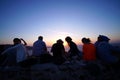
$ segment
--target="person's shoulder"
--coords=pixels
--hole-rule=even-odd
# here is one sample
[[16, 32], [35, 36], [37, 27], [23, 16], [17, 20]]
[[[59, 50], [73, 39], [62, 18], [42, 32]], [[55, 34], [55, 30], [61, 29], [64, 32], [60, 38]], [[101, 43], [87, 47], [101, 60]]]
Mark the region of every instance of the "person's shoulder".
[[44, 43], [46, 42], [42, 41], [40, 41]]
[[95, 48], [95, 45], [92, 43], [89, 44], [91, 48]]
[[53, 47], [57, 45], [55, 42], [52, 46]]
[[71, 40], [71, 44], [76, 45], [76, 43], [72, 41]]
[[14, 46], [15, 47], [24, 47], [24, 44], [21, 43]]
[[33, 44], [37, 43], [38, 41], [37, 39], [36, 42], [35, 40]]
[[100, 42], [100, 44], [105, 44], [103, 45], [108, 44], [110, 43], [107, 42], [104, 41]]
[[44, 41], [41, 41], [41, 44], [47, 45], [46, 44]]
[[100, 42], [98, 46], [98, 47], [103, 46], [109, 46], [109, 43], [104, 41], [102, 42]]
[[96, 46], [92, 43], [89, 43], [89, 45], [94, 46]]

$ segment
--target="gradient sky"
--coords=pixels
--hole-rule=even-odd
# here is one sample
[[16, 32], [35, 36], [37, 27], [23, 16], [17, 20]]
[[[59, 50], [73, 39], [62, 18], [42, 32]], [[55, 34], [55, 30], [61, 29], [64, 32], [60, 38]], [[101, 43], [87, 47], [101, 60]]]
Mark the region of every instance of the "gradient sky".
[[120, 0], [0, 0], [0, 44], [10, 44], [14, 43], [12, 41], [14, 37], [22, 38], [29, 44], [27, 45], [32, 45], [34, 41], [36, 41], [39, 35], [42, 35], [44, 38], [44, 40], [48, 46], [53, 44], [58, 39], [62, 39], [64, 42], [65, 37], [67, 36], [71, 36], [74, 42], [78, 43], [76, 44], [81, 44], [81, 39], [84, 37], [89, 37], [93, 43], [96, 41], [99, 34], [109, 36], [107, 37], [111, 38], [111, 42], [120, 42]]

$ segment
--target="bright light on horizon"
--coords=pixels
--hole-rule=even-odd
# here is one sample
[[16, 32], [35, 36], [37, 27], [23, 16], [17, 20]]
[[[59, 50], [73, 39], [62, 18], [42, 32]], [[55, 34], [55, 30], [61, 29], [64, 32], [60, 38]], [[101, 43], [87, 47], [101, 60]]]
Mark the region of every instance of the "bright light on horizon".
[[56, 44], [56, 40], [61, 39], [64, 41], [64, 45], [66, 46], [67, 44], [65, 40], [65, 36], [70, 36], [76, 44], [81, 45], [81, 39], [84, 37], [90, 38], [93, 44], [96, 41], [98, 36], [101, 35], [105, 35], [111, 38], [110, 42], [120, 42], [120, 15], [120, 1], [118, 0], [110, 0], [112, 1], [106, 0], [15, 0], [17, 1], [11, 0], [0, 0], [0, 27], [1, 27], [0, 32], [0, 44], [13, 44], [13, 42], [12, 42], [14, 38], [22, 38], [27, 42], [29, 46], [33, 46], [34, 41], [36, 41], [40, 35], [43, 36], [43, 40], [45, 41], [47, 46], [52, 46], [55, 42]]

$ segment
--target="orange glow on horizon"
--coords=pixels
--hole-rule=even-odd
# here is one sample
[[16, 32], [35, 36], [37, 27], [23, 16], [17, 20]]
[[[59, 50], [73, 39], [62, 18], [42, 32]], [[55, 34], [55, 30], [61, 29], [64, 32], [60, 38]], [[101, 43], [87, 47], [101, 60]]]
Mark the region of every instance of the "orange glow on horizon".
[[[57, 43], [55, 42], [59, 39], [63, 39], [61, 40], [65, 43], [62, 44], [66, 47], [68, 47], [68, 45], [66, 41], [65, 42], [65, 37], [70, 35], [67, 35], [69, 34], [63, 33], [56, 34], [58, 33], [54, 34], [50, 36], [43, 36], [43, 41], [46, 43], [47, 47], [51, 47], [54, 43]], [[83, 45], [82, 41], [80, 40], [84, 37], [83, 36], [79, 36], [81, 37], [75, 35], [71, 35], [69, 36], [73, 39], [71, 40], [77, 44], [75, 45]], [[36, 38], [32, 37], [34, 38], [26, 39], [24, 40], [27, 42], [28, 46], [32, 46], [33, 44], [37, 39], [37, 36]], [[86, 37], [86, 38], [90, 38], [92, 44], [93, 42], [93, 44], [97, 41], [97, 37], [88, 37], [90, 36]], [[120, 40], [118, 39], [111, 38], [110, 43], [114, 43], [117, 42], [115, 43], [119, 42], [120, 44]], [[11, 40], [7, 43], [13, 44], [12, 40]], [[4, 41], [4, 43], [5, 43], [5, 42]]]
[[[53, 40], [49, 41], [46, 41], [46, 45], [49, 47], [50, 47], [57, 42], [55, 41], [57, 40]], [[63, 44], [65, 47], [68, 46], [67, 42], [63, 40]]]

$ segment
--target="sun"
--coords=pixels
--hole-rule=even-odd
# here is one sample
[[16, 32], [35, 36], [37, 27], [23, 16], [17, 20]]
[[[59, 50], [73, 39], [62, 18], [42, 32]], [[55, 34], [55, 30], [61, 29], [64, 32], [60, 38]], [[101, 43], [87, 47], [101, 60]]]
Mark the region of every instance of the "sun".
[[65, 38], [69, 35], [71, 35], [69, 33], [60, 31], [53, 31], [55, 32], [51, 35], [49, 36], [47, 36], [45, 40], [48, 46], [52, 46], [55, 42], [56, 43], [57, 40], [61, 39], [63, 42], [64, 47], [68, 46], [67, 41], [66, 43]]
[[61, 39], [63, 41], [63, 45], [66, 46], [67, 46], [67, 42], [65, 41], [65, 37], [67, 37], [63, 34], [59, 34], [59, 35], [54, 37], [53, 41], [54, 43], [59, 39]]
[[58, 39], [56, 40], [61, 39], [63, 42], [64, 47], [67, 47], [68, 45], [69, 44], [65, 41], [66, 35], [64, 34], [60, 35], [56, 38]]

